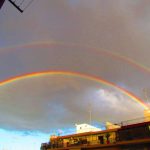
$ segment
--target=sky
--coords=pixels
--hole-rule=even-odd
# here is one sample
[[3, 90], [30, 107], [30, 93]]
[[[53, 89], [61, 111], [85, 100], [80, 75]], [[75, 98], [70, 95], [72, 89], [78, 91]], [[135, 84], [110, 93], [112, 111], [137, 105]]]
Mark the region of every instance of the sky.
[[[30, 150], [39, 150], [42, 142], [48, 142], [50, 134], [55, 134], [68, 134], [74, 131], [75, 124], [85, 123], [89, 123], [89, 105], [91, 105], [92, 115], [92, 123], [98, 126], [107, 121], [117, 123], [121, 121], [135, 118], [142, 117], [144, 109], [149, 106], [150, 88], [150, 61], [149, 57], [150, 53], [149, 49], [150, 45], [149, 41], [150, 27], [150, 1], [146, 0], [91, 0], [34, 0], [28, 8], [22, 14], [10, 4], [8, 0], [5, 1], [0, 11], [0, 138], [0, 150], [18, 150], [22, 148]], [[27, 3], [31, 0], [26, 0], [21, 7], [25, 8]], [[147, 89], [147, 99], [144, 95], [143, 89]], [[16, 0], [17, 3], [21, 3], [21, 0]]]

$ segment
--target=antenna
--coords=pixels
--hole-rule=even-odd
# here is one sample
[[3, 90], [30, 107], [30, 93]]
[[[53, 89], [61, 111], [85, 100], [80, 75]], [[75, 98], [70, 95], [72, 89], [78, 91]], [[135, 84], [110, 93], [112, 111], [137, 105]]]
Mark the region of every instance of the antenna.
[[20, 8], [21, 5], [17, 5], [15, 2], [16, 0], [15, 1], [9, 0], [8, 0], [14, 7], [22, 13], [23, 13], [23, 9]]
[[24, 10], [28, 8], [34, 0], [31, 0], [26, 4], [27, 5], [23, 7], [22, 5], [23, 5], [25, 0], [21, 0], [20, 4], [17, 0], [8, 0], [14, 7], [22, 13], [24, 12]]
[[89, 106], [89, 123], [91, 126], [92, 122], [92, 105], [90, 101]]
[[148, 90], [149, 89], [145, 88], [143, 90], [144, 95], [144, 99], [145, 99], [147, 103], [149, 103], [148, 98]]

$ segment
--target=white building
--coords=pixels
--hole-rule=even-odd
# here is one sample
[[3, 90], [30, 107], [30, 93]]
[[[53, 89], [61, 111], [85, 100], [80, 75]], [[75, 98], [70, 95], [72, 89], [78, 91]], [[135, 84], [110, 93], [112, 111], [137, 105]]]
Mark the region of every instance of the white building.
[[80, 125], [76, 124], [76, 133], [81, 133], [93, 131], [101, 131], [101, 129], [99, 128], [97, 128], [88, 124], [84, 124], [86, 123], [82, 124], [78, 124]]

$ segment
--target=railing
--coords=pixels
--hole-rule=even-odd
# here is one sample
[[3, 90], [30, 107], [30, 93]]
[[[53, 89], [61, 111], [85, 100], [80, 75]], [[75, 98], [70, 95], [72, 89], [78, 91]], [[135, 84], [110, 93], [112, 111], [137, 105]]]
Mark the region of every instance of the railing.
[[108, 141], [105, 137], [102, 141], [98, 140], [93, 140], [87, 141], [81, 142], [83, 141], [79, 141], [76, 143], [70, 143], [68, 142], [67, 144], [63, 143], [52, 143], [54, 144], [50, 143], [45, 143], [41, 146], [41, 150], [50, 149], [63, 148], [70, 147], [85, 146], [99, 145], [108, 144], [112, 144], [116, 142], [116, 139], [114, 138], [109, 138]]
[[140, 117], [142, 118], [138, 118], [130, 120], [122, 121], [120, 124], [120, 126], [124, 126], [134, 124], [145, 122], [146, 122], [150, 121], [150, 117]]
[[107, 124], [106, 129], [111, 129], [119, 127], [124, 126], [135, 124], [146, 122], [150, 122], [150, 116], [148, 117], [142, 117], [129, 120], [123, 121], [122, 122], [110, 125], [108, 125]]

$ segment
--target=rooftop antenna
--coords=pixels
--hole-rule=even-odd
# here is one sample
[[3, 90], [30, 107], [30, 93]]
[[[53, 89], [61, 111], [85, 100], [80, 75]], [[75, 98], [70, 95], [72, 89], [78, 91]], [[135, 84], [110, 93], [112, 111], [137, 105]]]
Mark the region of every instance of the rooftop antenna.
[[26, 10], [31, 4], [34, 0], [30, 0], [26, 5], [26, 6], [23, 7], [22, 5], [24, 4], [25, 0], [21, 0], [20, 4], [17, 0], [8, 0], [16, 9], [22, 13], [25, 11], [23, 10]]
[[148, 94], [148, 90], [149, 89], [145, 88], [143, 90], [144, 95], [144, 99], [145, 99], [148, 105], [149, 105]]
[[92, 105], [90, 101], [89, 106], [89, 123], [91, 126], [92, 122]]

